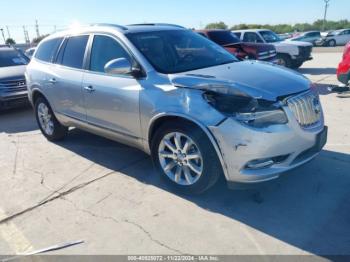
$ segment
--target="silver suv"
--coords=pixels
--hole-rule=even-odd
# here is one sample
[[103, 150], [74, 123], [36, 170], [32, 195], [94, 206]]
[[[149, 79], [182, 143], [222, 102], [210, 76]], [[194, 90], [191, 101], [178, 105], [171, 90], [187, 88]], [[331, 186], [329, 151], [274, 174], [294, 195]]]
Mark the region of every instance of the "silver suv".
[[174, 188], [186, 193], [200, 193], [213, 186], [222, 174], [230, 184], [261, 182], [277, 178], [281, 173], [301, 165], [312, 159], [322, 148], [326, 142], [327, 130], [324, 126], [323, 114], [317, 93], [309, 80], [301, 75], [276, 65], [255, 61], [241, 61], [216, 44], [191, 31], [179, 26], [163, 24], [150, 24], [123, 26], [101, 24], [75, 30], [58, 33], [43, 40], [38, 47], [27, 69], [26, 77], [29, 91], [29, 98], [34, 107], [39, 126], [44, 136], [51, 141], [62, 139], [67, 133], [68, 127], [76, 127], [138, 148], [150, 154], [162, 177]]

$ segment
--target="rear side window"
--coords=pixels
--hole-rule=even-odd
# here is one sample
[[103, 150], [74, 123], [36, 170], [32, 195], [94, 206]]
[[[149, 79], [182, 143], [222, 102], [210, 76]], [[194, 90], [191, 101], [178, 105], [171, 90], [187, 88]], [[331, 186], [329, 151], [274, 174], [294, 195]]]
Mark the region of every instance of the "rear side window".
[[37, 52], [36, 50], [35, 58], [47, 62], [52, 62], [53, 59], [61, 42], [62, 42], [63, 38], [54, 38], [56, 39], [51, 39], [42, 43], [38, 48]]
[[104, 66], [110, 61], [114, 59], [123, 58], [130, 60], [130, 56], [118, 42], [110, 37], [106, 36], [96, 35], [93, 42], [91, 53], [90, 70], [97, 72], [104, 72]]
[[57, 62], [63, 65], [69, 67], [80, 69], [84, 68], [83, 67], [84, 58], [85, 52], [86, 47], [89, 36], [88, 35], [85, 35], [81, 36], [76, 36], [68, 38], [65, 45], [61, 60]]

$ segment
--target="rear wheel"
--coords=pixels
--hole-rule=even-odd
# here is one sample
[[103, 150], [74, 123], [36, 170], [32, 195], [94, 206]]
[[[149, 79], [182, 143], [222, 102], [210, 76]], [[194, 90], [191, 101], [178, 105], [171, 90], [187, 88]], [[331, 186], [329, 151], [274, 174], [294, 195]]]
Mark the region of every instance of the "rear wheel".
[[68, 129], [68, 128], [60, 124], [54, 115], [54, 114], [47, 100], [42, 97], [40, 97], [36, 100], [35, 105], [35, 113], [37, 122], [41, 131], [46, 138], [51, 141], [57, 141], [62, 139], [66, 136]]
[[277, 54], [276, 59], [278, 64], [282, 66], [284, 66], [290, 68], [292, 67], [292, 61], [289, 55], [285, 54]]
[[193, 194], [198, 194], [205, 191], [215, 184], [222, 173], [222, 168], [216, 152], [207, 136], [202, 130], [195, 126], [185, 123], [168, 124], [161, 126], [155, 134], [152, 145], [152, 155], [155, 165], [159, 171], [162, 178], [174, 189], [182, 193]]

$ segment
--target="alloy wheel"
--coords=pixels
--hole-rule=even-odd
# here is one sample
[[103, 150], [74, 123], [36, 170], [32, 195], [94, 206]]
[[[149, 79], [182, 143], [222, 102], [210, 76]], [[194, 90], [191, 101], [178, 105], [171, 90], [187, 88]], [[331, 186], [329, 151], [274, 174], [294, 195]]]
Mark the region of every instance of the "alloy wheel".
[[52, 114], [51, 116], [50, 111], [47, 105], [43, 103], [40, 103], [38, 106], [38, 113], [37, 111], [39, 122], [41, 127], [47, 135], [52, 135], [54, 131], [54, 124], [52, 118]]
[[192, 185], [198, 181], [201, 176], [203, 172], [203, 158], [198, 146], [196, 144], [190, 137], [182, 133], [178, 132], [173, 132], [164, 136], [159, 145], [158, 153], [160, 164], [164, 172], [171, 180], [177, 184], [182, 185]]

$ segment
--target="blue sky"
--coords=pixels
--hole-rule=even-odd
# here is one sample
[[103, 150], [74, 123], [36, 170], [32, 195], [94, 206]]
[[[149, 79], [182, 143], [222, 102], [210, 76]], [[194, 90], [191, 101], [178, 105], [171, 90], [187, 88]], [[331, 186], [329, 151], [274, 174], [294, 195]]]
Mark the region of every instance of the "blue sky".
[[[134, 0], [130, 1], [110, 0], [58, 0], [54, 1], [44, 0], [14, 0], [16, 1], [2, 1], [0, 12], [0, 28], [4, 28], [6, 38], [7, 36], [6, 25], [8, 26], [12, 37], [19, 43], [24, 40], [22, 25], [26, 25], [30, 38], [35, 37], [34, 21], [38, 19], [40, 33], [49, 33], [53, 31], [55, 24], [57, 29], [61, 29], [75, 22], [86, 23], [104, 22], [124, 24], [146, 22], [161, 22], [181, 24], [185, 26], [198, 28], [211, 22], [222, 21], [229, 25], [241, 23], [268, 23], [272, 24], [283, 23], [311, 22], [323, 17], [324, 5], [323, 0], [223, 0], [219, 1], [201, 0]], [[328, 20], [350, 19], [350, 0], [331, 0], [329, 9]]]

